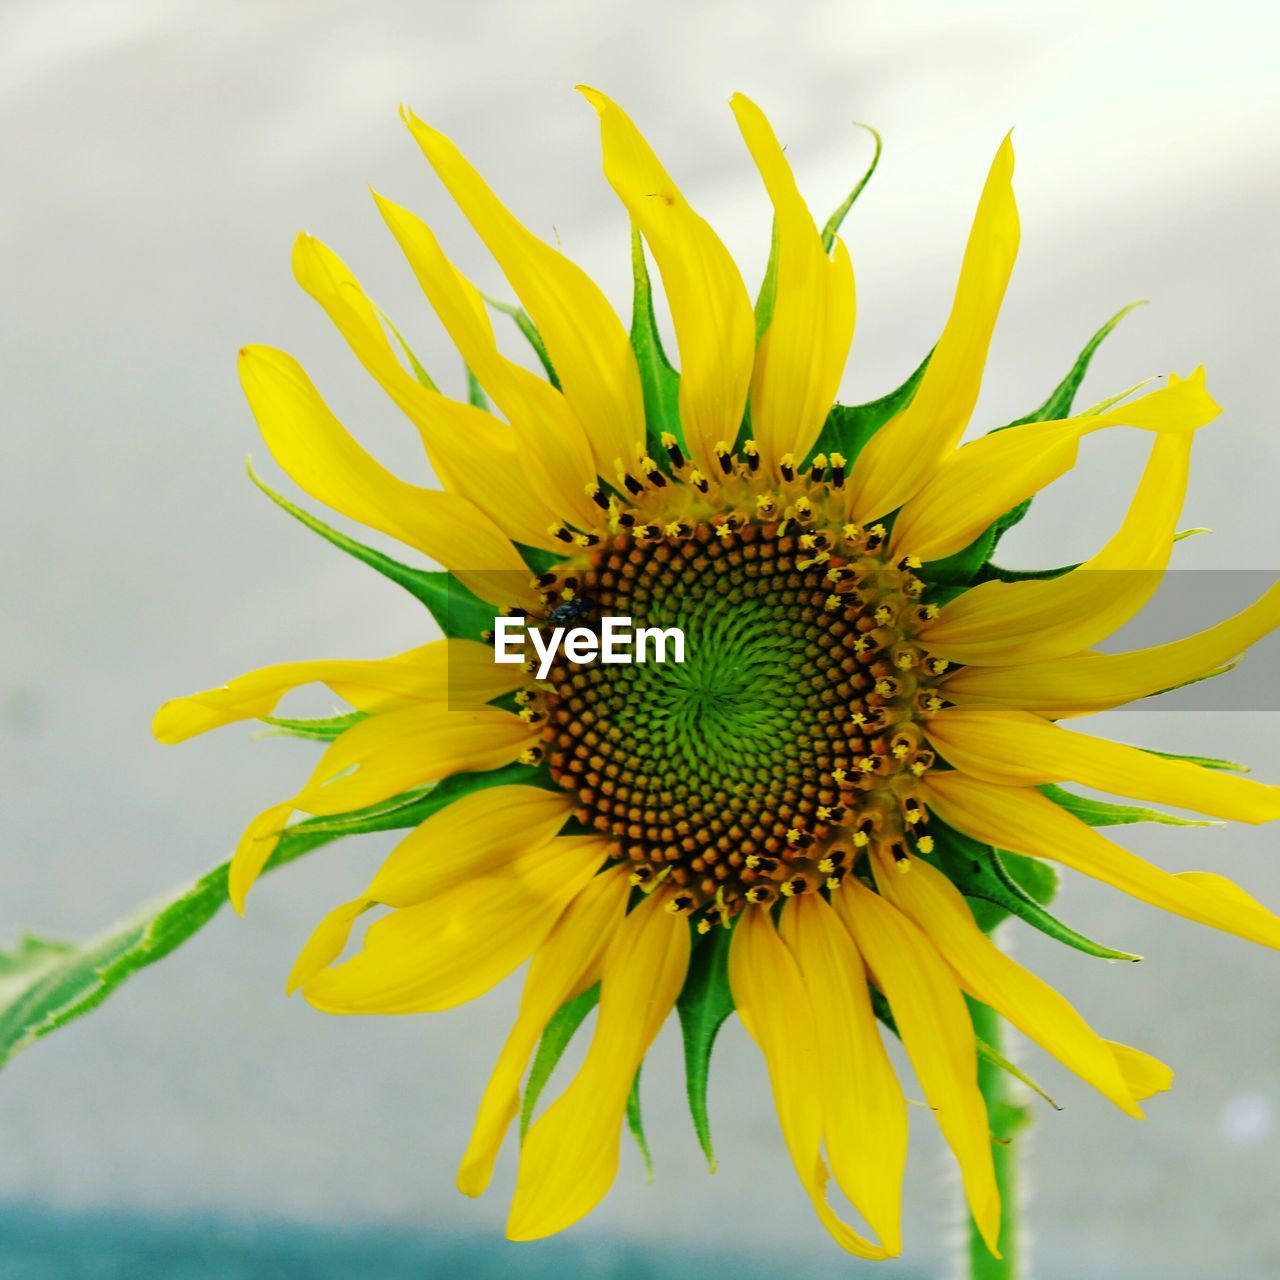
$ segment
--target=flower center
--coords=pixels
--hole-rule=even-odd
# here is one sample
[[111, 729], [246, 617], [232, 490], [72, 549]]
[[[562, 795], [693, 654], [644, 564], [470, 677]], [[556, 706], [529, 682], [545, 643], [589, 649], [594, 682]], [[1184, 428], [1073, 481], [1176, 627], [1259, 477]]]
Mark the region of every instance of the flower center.
[[824, 523], [812, 504], [753, 494], [730, 510], [615, 528], [544, 579], [547, 621], [571, 599], [575, 625], [595, 626], [601, 616], [631, 617], [634, 628], [682, 629], [686, 660], [637, 663], [575, 663], [559, 655], [527, 716], [545, 721], [544, 746], [553, 779], [578, 798], [577, 820], [614, 838], [616, 856], [632, 865], [634, 884], [676, 886], [673, 909], [703, 913], [702, 929], [753, 904], [837, 884], [873, 839], [905, 852], [905, 838], [926, 816], [912, 783], [933, 763], [916, 723], [944, 666], [921, 652], [910, 636], [922, 613], [921, 583], [908, 564], [890, 565], [883, 554], [884, 530]]

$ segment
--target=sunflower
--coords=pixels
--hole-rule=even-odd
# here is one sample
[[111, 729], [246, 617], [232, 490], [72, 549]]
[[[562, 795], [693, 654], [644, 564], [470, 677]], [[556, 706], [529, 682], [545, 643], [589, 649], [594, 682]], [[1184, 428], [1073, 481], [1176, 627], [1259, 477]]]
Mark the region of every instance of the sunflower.
[[[979, 200], [949, 317], [931, 356], [900, 390], [860, 411], [833, 404], [854, 333], [855, 277], [835, 219], [819, 230], [766, 116], [742, 95], [730, 105], [774, 210], [770, 266], [754, 307], [726, 247], [690, 205], [625, 112], [599, 92], [582, 90], [600, 117], [605, 174], [630, 217], [638, 294], [631, 333], [581, 268], [520, 225], [449, 139], [410, 113], [405, 123], [523, 304], [514, 313], [545, 364], [545, 378], [500, 352], [484, 296], [450, 262], [425, 222], [379, 194], [376, 204], [473, 379], [467, 403], [443, 395], [336, 254], [306, 234], [297, 240], [293, 270], [365, 367], [417, 428], [442, 491], [388, 473], [338, 422], [296, 360], [263, 346], [241, 352], [243, 388], [273, 457], [309, 496], [445, 566], [451, 576], [409, 568], [297, 514], [431, 603], [448, 637], [382, 660], [290, 662], [164, 705], [154, 727], [167, 743], [252, 717], [330, 741], [305, 786], [252, 821], [231, 861], [230, 894], [238, 910], [294, 814], [384, 816], [425, 796], [428, 813], [363, 889], [319, 923], [287, 984], [326, 1013], [399, 1014], [442, 1010], [481, 995], [528, 962], [520, 1011], [485, 1091], [457, 1182], [469, 1196], [485, 1190], [532, 1060], [539, 1089], [557, 1049], [598, 1000], [598, 1015], [581, 1069], [524, 1133], [508, 1235], [541, 1238], [581, 1220], [610, 1189], [644, 1056], [673, 1007], [695, 1006], [713, 1031], [733, 1007], [765, 1057], [783, 1137], [818, 1217], [844, 1249], [870, 1259], [898, 1254], [908, 1106], [883, 1044], [881, 1022], [900, 1037], [926, 1101], [957, 1160], [977, 1231], [996, 1249], [1001, 1210], [968, 997], [996, 1011], [1130, 1116], [1173, 1077], [1154, 1057], [1098, 1036], [1068, 1002], [991, 943], [993, 919], [1011, 911], [1083, 949], [1113, 955], [1055, 921], [1033, 892], [1048, 859], [1191, 920], [1280, 947], [1280, 920], [1221, 875], [1164, 873], [1095, 829], [1129, 815], [1170, 817], [1074, 795], [1060, 782], [1252, 824], [1280, 816], [1280, 791], [1200, 762], [1108, 742], [1058, 724], [1217, 673], [1280, 621], [1280, 587], [1217, 626], [1154, 648], [1107, 655], [1094, 650], [1149, 600], [1170, 557], [1196, 432], [1220, 413], [1200, 370], [1072, 415], [1066, 411], [1094, 344], [1041, 414], [962, 444], [1019, 240], [1010, 140], [1000, 145]], [[1036, 493], [1072, 469], [1083, 437], [1116, 426], [1146, 431], [1151, 453], [1121, 527], [1081, 566], [1028, 576], [995, 568], [990, 551]], [[546, 676], [493, 660], [492, 618], [514, 612], [545, 624], [572, 602], [575, 616], [625, 616], [687, 634], [684, 664], [608, 665], [557, 659]], [[294, 722], [271, 715], [285, 693], [317, 681], [351, 708], [330, 721]], [[645, 247], [660, 272], [678, 347], [679, 373], [664, 356], [654, 323]], [[863, 1221], [846, 1223], [826, 1198], [831, 1177]], [[352, 957], [342, 958], [358, 918], [377, 912]], [[706, 1103], [690, 1090], [701, 1135]]]

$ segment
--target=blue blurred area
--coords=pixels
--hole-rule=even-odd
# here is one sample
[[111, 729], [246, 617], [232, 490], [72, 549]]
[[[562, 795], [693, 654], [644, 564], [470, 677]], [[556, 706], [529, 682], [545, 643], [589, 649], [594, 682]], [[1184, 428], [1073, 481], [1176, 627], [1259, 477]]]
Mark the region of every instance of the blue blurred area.
[[[577, 1243], [560, 1239], [516, 1246], [497, 1237], [425, 1234], [388, 1228], [343, 1230], [277, 1222], [99, 1212], [70, 1213], [20, 1204], [0, 1208], [0, 1280], [268, 1280], [351, 1280], [352, 1276], [380, 1280], [538, 1280], [569, 1277], [607, 1280], [761, 1280], [782, 1276], [798, 1280], [832, 1274], [862, 1274], [870, 1269], [832, 1253], [832, 1268], [795, 1268], [793, 1260], [773, 1254], [736, 1255], [598, 1239]], [[923, 1280], [919, 1272], [894, 1271], [894, 1280]]]

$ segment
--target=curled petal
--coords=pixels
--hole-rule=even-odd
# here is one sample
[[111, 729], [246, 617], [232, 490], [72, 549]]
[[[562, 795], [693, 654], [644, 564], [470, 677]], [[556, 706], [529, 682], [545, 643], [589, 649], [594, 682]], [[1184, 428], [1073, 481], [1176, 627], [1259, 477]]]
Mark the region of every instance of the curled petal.
[[458, 1189], [471, 1197], [482, 1195], [491, 1180], [494, 1162], [506, 1132], [520, 1108], [520, 1082], [545, 1027], [557, 1010], [566, 1002], [599, 980], [603, 953], [624, 919], [630, 889], [626, 867], [616, 866], [599, 874], [574, 898], [532, 957], [517, 1019], [503, 1047], [481, 1101], [472, 1134], [457, 1174]]
[[635, 1074], [672, 1007], [684, 981], [690, 952], [689, 921], [666, 911], [661, 893], [655, 893], [641, 902], [620, 924], [604, 958], [599, 1017], [586, 1059], [574, 1080], [529, 1130], [522, 1149], [516, 1189], [506, 1232], [511, 1240], [539, 1239], [566, 1228], [589, 1213], [607, 1193], [617, 1173], [622, 1121]]
[[280, 664], [254, 671], [218, 687], [164, 703], [153, 720], [153, 732], [160, 741], [173, 744], [229, 723], [268, 716], [285, 694], [310, 683], [322, 683], [358, 710], [371, 710], [407, 702], [455, 700], [483, 704], [525, 683], [520, 668], [494, 662], [491, 648], [472, 641], [451, 638], [434, 642], [385, 660], [317, 660]]
[[729, 975], [734, 1000], [744, 1025], [765, 1056], [780, 1127], [798, 1175], [819, 1218], [837, 1243], [856, 1256], [879, 1260], [889, 1256], [889, 1249], [870, 1241], [844, 1223], [827, 1202], [825, 1190], [829, 1175], [820, 1152], [823, 1128], [820, 1082], [813, 1071], [819, 1050], [813, 1009], [797, 961], [777, 933], [768, 912], [749, 909], [740, 918], [730, 948]]
[[659, 268], [672, 315], [680, 356], [679, 412], [686, 439], [696, 464], [708, 475], [716, 473], [715, 446], [724, 441], [731, 447], [741, 426], [752, 368], [755, 337], [752, 307], [735, 263], [713, 229], [692, 209], [628, 116], [602, 93], [580, 85], [580, 90], [600, 115], [605, 174], [650, 247]]
[[971, 1212], [988, 1249], [996, 1256], [1000, 1222], [1000, 1199], [995, 1177], [987, 1110], [977, 1084], [976, 1042], [969, 1014], [956, 979], [923, 932], [896, 908], [854, 879], [847, 879], [832, 901], [891, 1006], [907, 1054], [940, 1128], [958, 1163]]
[[[1160, 433], [1135, 504], [1151, 511], [1154, 527], [1145, 534], [1137, 523], [1127, 525], [1090, 568], [1147, 568], [1133, 546], [1145, 547], [1155, 540], [1169, 505], [1182, 502], [1190, 443], [1183, 436], [1213, 420], [1221, 410], [1204, 389], [1202, 372], [1185, 381], [1171, 379], [1170, 385], [1113, 410], [1049, 423], [1030, 423], [984, 436], [960, 448], [899, 514], [892, 533], [895, 550], [927, 560], [944, 557], [966, 547], [1001, 516], [1072, 469], [1082, 437], [1111, 426], [1133, 426]], [[1059, 586], [1065, 578], [1046, 582], [984, 585]], [[1162, 545], [1156, 558], [1167, 559], [1168, 545]]]
[[308, 1002], [324, 1012], [351, 1014], [431, 1012], [453, 1007], [485, 993], [527, 960], [553, 926], [562, 909], [586, 886], [607, 855], [607, 845], [596, 837], [560, 837], [510, 863], [501, 874], [470, 879], [419, 905], [395, 911], [375, 922], [366, 933], [361, 951], [350, 959], [311, 978], [302, 989]]
[[335, 909], [321, 921], [301, 953], [289, 981], [290, 993], [332, 962], [342, 950], [354, 921], [362, 911], [377, 904], [401, 908], [417, 905], [468, 880], [502, 871], [518, 858], [544, 846], [559, 830], [573, 805], [569, 797], [540, 788], [523, 786], [496, 786], [462, 796], [428, 818], [398, 845], [360, 897]]
[[806, 894], [795, 899], [783, 910], [779, 932], [796, 960], [815, 1015], [816, 1075], [818, 1079], [841, 1082], [839, 1087], [823, 1091], [823, 1128], [826, 1150], [838, 1185], [880, 1238], [887, 1253], [895, 1257], [901, 1250], [901, 1200], [908, 1134], [906, 1101], [882, 1041], [870, 1000], [865, 968], [850, 935], [833, 911], [818, 895]]
[[483, 771], [511, 763], [538, 738], [538, 731], [511, 713], [491, 705], [456, 711], [444, 704], [432, 703], [410, 706], [374, 715], [345, 730], [325, 751], [305, 787], [290, 800], [271, 807], [252, 821], [232, 856], [229, 875], [229, 894], [236, 911], [243, 911], [245, 896], [279, 842], [290, 814], [296, 809], [313, 814], [338, 814], [383, 801], [407, 789], [465, 770]]
[[297, 958], [287, 980], [286, 993], [291, 995], [336, 960], [345, 948], [356, 919], [374, 904], [365, 898], [361, 897], [338, 906], [328, 913], [315, 928]]
[[366, 889], [364, 898], [393, 907], [409, 907], [469, 878], [500, 871], [508, 862], [539, 846], [558, 833], [575, 804], [567, 793], [533, 786], [490, 786], [455, 800], [427, 819], [398, 844]]
[[464, 771], [485, 771], [511, 763], [538, 738], [538, 730], [502, 708], [487, 706], [458, 709], [434, 703], [402, 708], [373, 716], [347, 729], [329, 746], [305, 787], [293, 798], [293, 807], [314, 814], [338, 814], [379, 802], [412, 787]]

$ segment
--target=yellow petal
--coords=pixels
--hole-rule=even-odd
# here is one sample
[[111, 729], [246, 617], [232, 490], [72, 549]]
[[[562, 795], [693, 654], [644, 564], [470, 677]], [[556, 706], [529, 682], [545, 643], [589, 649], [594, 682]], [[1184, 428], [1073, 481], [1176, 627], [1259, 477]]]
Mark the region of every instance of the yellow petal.
[[[321, 305], [361, 362], [418, 429], [441, 482], [452, 492], [472, 502], [510, 536], [527, 544], [556, 549], [547, 532], [548, 524], [569, 514], [529, 485], [521, 473], [512, 429], [481, 409], [451, 399], [424, 385], [404, 367], [389, 343], [378, 312], [344, 262], [322, 242], [304, 233], [295, 242], [293, 265], [297, 281]], [[491, 329], [477, 297], [490, 348], [495, 351]], [[469, 365], [475, 355], [462, 351]]]
[[[1112, 426], [1131, 426], [1161, 432], [1134, 505], [1150, 513], [1151, 529], [1130, 522], [1089, 568], [1147, 568], [1136, 552], [1157, 540], [1169, 507], [1183, 501], [1190, 440], [1182, 437], [1215, 418], [1221, 410], [1204, 389], [1202, 373], [1185, 381], [1171, 380], [1170, 385], [1114, 410], [1050, 423], [1031, 423], [983, 436], [959, 449], [899, 514], [893, 533], [894, 550], [928, 560], [944, 557], [969, 545], [996, 519], [1067, 472], [1074, 465], [1082, 436]], [[1056, 585], [1064, 578], [1042, 583], [1001, 585]], [[1167, 559], [1168, 545], [1157, 559]]]
[[646, 897], [620, 924], [604, 958], [598, 1021], [584, 1064], [564, 1092], [530, 1128], [523, 1145], [515, 1194], [506, 1228], [511, 1240], [537, 1240], [563, 1230], [589, 1213], [607, 1193], [617, 1173], [622, 1119], [635, 1074], [673, 1005], [686, 977], [690, 948], [690, 931], [687, 919], [667, 912], [661, 893]]
[[759, 341], [751, 387], [751, 425], [765, 465], [772, 468], [789, 452], [798, 466], [810, 452], [835, 397], [844, 369], [854, 329], [855, 291], [853, 272], [845, 246], [838, 239], [830, 256], [823, 248], [819, 231], [798, 189], [784, 152], [762, 110], [740, 93], [730, 99], [739, 127], [767, 188], [774, 209], [777, 240], [777, 285], [771, 323]]
[[830, 907], [817, 895], [807, 894], [795, 899], [783, 909], [779, 932], [795, 958], [815, 1016], [816, 1052], [810, 1077], [841, 1084], [823, 1092], [823, 1129], [827, 1154], [838, 1185], [870, 1225], [891, 1257], [901, 1252], [901, 1196], [908, 1135], [906, 1100], [883, 1045], [870, 1000], [864, 966], [849, 934]]
[[523, 856], [494, 874], [472, 878], [419, 905], [396, 911], [374, 923], [366, 933], [361, 951], [338, 966], [321, 971], [304, 986], [304, 997], [318, 1009], [332, 1013], [409, 1013], [438, 1011], [466, 1002], [486, 992], [526, 961], [550, 930], [563, 909], [590, 880], [607, 855], [607, 842], [595, 837], [560, 837]]
[[457, 799], [427, 819], [397, 845], [365, 891], [364, 898], [393, 907], [406, 907], [419, 903], [469, 877], [494, 873], [514, 858], [543, 845], [560, 830], [576, 803], [568, 794], [539, 787], [514, 785], [489, 787]]
[[1108, 1042], [1133, 1097], [1139, 1101], [1171, 1089], [1175, 1073], [1168, 1066], [1150, 1055], [1120, 1043], [1112, 1041]]
[[880, 857], [876, 864], [876, 880], [882, 895], [916, 924], [954, 971], [965, 991], [991, 1007], [1128, 1114], [1142, 1117], [1111, 1045], [1095, 1033], [1064, 997], [1001, 952], [977, 925], [963, 897], [946, 876], [921, 859], [911, 859], [907, 875]]
[[1117, 845], [1032, 788], [1009, 787], [978, 781], [960, 772], [934, 770], [920, 780], [928, 803], [947, 823], [985, 843], [1027, 855], [1055, 861], [1174, 914], [1269, 947], [1280, 949], [1280, 920], [1226, 881], [1233, 893], [1195, 876], [1170, 875]]
[[399, 844], [360, 897], [332, 911], [317, 927], [295, 965], [288, 987], [290, 993], [332, 962], [342, 950], [356, 917], [364, 910], [376, 904], [398, 907], [414, 906], [473, 877], [495, 874], [524, 854], [544, 847], [560, 828], [574, 804], [568, 796], [541, 788], [522, 786], [492, 787], [461, 797], [427, 819]]
[[562, 393], [541, 377], [500, 353], [483, 300], [471, 282], [447, 259], [431, 229], [412, 213], [376, 195], [379, 209], [406, 256], [422, 289], [465, 361], [510, 423], [528, 483], [535, 486], [546, 505], [560, 518], [594, 526], [600, 513], [584, 492], [598, 471], [583, 426]]
[[973, 1218], [989, 1250], [996, 1252], [1000, 1220], [1000, 1200], [995, 1178], [987, 1111], [977, 1084], [976, 1043], [968, 1011], [956, 979], [920, 929], [887, 901], [851, 878], [833, 896], [833, 903], [890, 1005], [907, 1054], [941, 1130], [957, 1160]]
[[314, 814], [339, 814], [386, 799], [407, 789], [463, 771], [486, 771], [511, 763], [538, 739], [539, 731], [508, 711], [490, 705], [455, 709], [446, 704], [432, 703], [405, 707], [372, 716], [348, 728], [327, 748], [306, 786], [293, 798], [292, 807]]
[[607, 298], [582, 269], [526, 229], [510, 213], [451, 141], [408, 111], [404, 118], [426, 157], [499, 264], [541, 335], [568, 402], [590, 437], [597, 470], [612, 480], [617, 457], [630, 464], [644, 443], [645, 421], [641, 386], [629, 338]]
[[717, 474], [714, 448], [720, 441], [732, 446], [741, 425], [752, 368], [755, 341], [753, 309], [735, 263], [711, 227], [692, 209], [628, 116], [600, 92], [580, 85], [580, 90], [600, 115], [605, 174], [647, 242], [657, 262], [672, 315], [680, 356], [679, 413], [690, 454], [707, 475]]
[[575, 897], [532, 957], [517, 1019], [504, 1045], [482, 1099], [471, 1137], [456, 1178], [460, 1190], [471, 1197], [482, 1195], [491, 1180], [494, 1162], [508, 1127], [520, 1110], [520, 1083], [542, 1033], [550, 1019], [563, 1004], [598, 981], [605, 948], [624, 919], [630, 889], [627, 868], [617, 865], [599, 874]]
[[1013, 710], [953, 707], [929, 719], [925, 728], [932, 745], [957, 769], [988, 782], [1036, 786], [1050, 782], [1071, 781], [1109, 793], [1192, 810], [1228, 820], [1257, 823], [1280, 818], [1280, 788], [1061, 728], [1031, 713]]
[[250, 672], [219, 687], [166, 702], [155, 715], [152, 731], [160, 741], [173, 744], [229, 723], [268, 716], [285, 694], [310, 683], [322, 683], [358, 710], [371, 710], [401, 702], [434, 701], [486, 702], [526, 683], [522, 669], [494, 662], [491, 648], [472, 641], [452, 639], [437, 641], [385, 660], [317, 660], [280, 664]]
[[286, 802], [269, 808], [253, 819], [240, 839], [230, 861], [228, 876], [228, 896], [236, 912], [242, 914], [247, 893], [262, 871], [278, 844], [293, 809], [292, 803]]
[[340, 905], [327, 914], [315, 928], [296, 960], [287, 980], [286, 993], [291, 995], [334, 961], [346, 947], [352, 929], [357, 917], [375, 904], [362, 897]]
[[395, 477], [362, 449], [333, 416], [297, 362], [281, 351], [264, 347], [249, 347], [240, 352], [241, 381], [266, 443], [278, 463], [305, 492], [340, 513], [409, 544], [450, 569], [482, 598], [499, 605], [513, 603], [536, 609], [538, 595], [530, 588], [528, 571], [512, 544], [481, 511], [460, 497], [416, 487]]
[[1178, 872], [1178, 879], [1241, 905], [1252, 907], [1263, 911], [1267, 910], [1259, 901], [1238, 885], [1217, 873], [1207, 872]]
[[291, 799], [266, 810], [251, 822], [232, 856], [229, 877], [230, 898], [237, 912], [242, 912], [246, 895], [273, 851], [293, 810], [319, 814], [338, 814], [380, 802], [411, 788], [465, 770], [484, 771], [512, 762], [537, 739], [538, 731], [507, 711], [489, 705], [457, 711], [442, 703], [427, 703], [380, 713], [347, 728], [323, 753], [305, 787]]
[[991, 337], [1019, 246], [1019, 221], [1012, 188], [1014, 160], [1011, 138], [1006, 138], [995, 156], [984, 187], [967, 244], [950, 316], [911, 404], [875, 434], [856, 459], [849, 481], [852, 509], [856, 519], [867, 522], [891, 512], [916, 493], [960, 440], [976, 403]]
[[877, 1260], [890, 1256], [887, 1248], [872, 1243], [839, 1219], [824, 1197], [829, 1174], [820, 1154], [824, 1120], [822, 1101], [827, 1092], [824, 1076], [814, 1070], [819, 1050], [814, 1012], [797, 961], [777, 933], [768, 912], [749, 909], [741, 916], [731, 944], [729, 964], [730, 983], [739, 1017], [765, 1055], [780, 1126], [794, 1165], [818, 1217], [839, 1245], [856, 1256]]
[[1120, 705], [1207, 676], [1227, 664], [1280, 625], [1280, 583], [1276, 583], [1253, 604], [1235, 616], [1191, 636], [1159, 646], [1118, 654], [1082, 653], [1015, 666], [999, 667], [968, 666], [958, 669], [945, 680], [945, 697], [960, 704], [985, 704], [1023, 708], [1051, 718], [1085, 715]]

